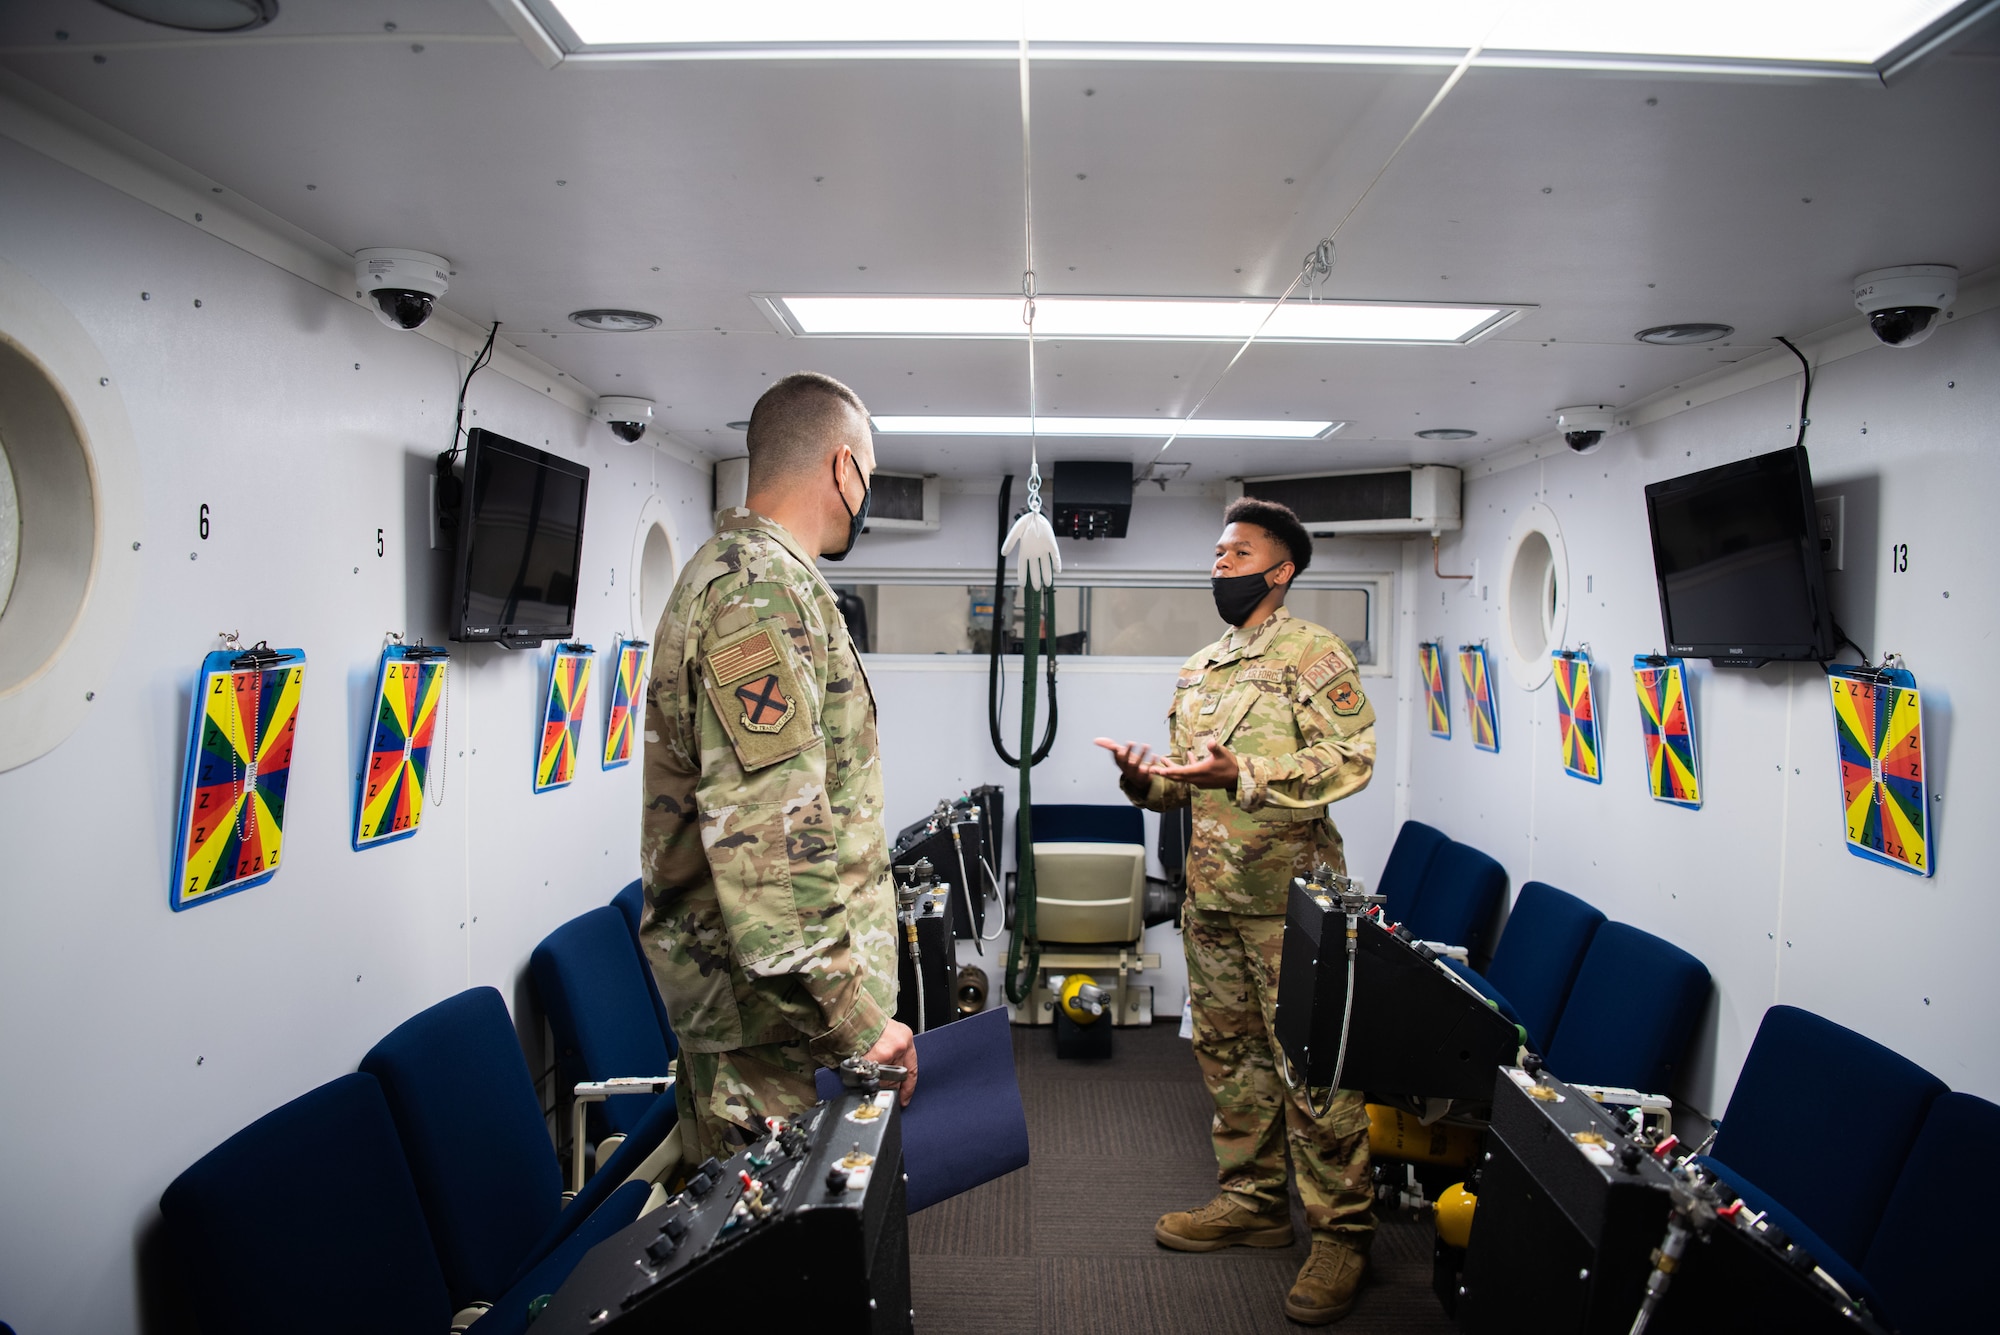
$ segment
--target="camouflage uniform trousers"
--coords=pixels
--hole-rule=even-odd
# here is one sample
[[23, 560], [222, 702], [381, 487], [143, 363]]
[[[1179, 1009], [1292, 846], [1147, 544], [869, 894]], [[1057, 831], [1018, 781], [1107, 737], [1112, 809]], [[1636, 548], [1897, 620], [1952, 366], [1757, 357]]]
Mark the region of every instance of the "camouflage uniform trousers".
[[1288, 1141], [1298, 1187], [1311, 1231], [1336, 1236], [1358, 1250], [1368, 1249], [1374, 1227], [1367, 1116], [1360, 1091], [1339, 1091], [1323, 1119], [1315, 1120], [1307, 1109], [1304, 1092], [1289, 1089], [1275, 1065], [1275, 1019], [1284, 919], [1198, 909], [1189, 904], [1183, 924], [1191, 1001], [1194, 1051], [1216, 1108], [1212, 1131], [1220, 1188], [1267, 1214], [1287, 1211], [1285, 1145]]
[[692, 1166], [711, 1156], [724, 1160], [762, 1134], [764, 1117], [794, 1118], [820, 1102], [814, 1083], [816, 1064], [803, 1041], [747, 1047], [728, 1051], [694, 1053], [683, 1049], [677, 1058], [676, 1097], [685, 1163]]

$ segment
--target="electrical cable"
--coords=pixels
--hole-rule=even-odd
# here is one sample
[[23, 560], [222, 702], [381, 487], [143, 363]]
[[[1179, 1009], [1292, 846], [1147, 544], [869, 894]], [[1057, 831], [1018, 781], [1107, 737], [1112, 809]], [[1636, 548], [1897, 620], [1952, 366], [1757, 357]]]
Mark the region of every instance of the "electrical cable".
[[472, 378], [491, 362], [494, 344], [501, 321], [494, 320], [484, 345], [470, 365], [458, 391], [452, 444], [446, 455], [454, 462], [461, 449], [462, 426], [466, 395]]
[[1803, 383], [1795, 443], [1795, 447], [1802, 447], [1809, 422], [1808, 411], [1813, 379], [1812, 368], [1803, 353], [1786, 337], [1779, 335], [1776, 340], [1790, 351], [1799, 361], [1803, 370]]

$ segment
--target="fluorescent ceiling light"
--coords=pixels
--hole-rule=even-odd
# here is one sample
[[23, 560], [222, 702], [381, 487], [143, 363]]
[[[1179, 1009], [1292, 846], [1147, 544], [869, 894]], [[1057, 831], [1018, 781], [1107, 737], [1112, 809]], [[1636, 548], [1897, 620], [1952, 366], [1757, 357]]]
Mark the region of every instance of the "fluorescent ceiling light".
[[[1241, 341], [1262, 329], [1259, 341], [1460, 344], [1469, 342], [1510, 320], [1523, 307], [1292, 300], [1272, 312], [1271, 300], [1179, 298], [1043, 297], [1037, 301], [1036, 336], [1047, 339]], [[817, 296], [753, 294], [753, 298], [782, 331], [804, 337], [1025, 339], [1020, 297], [960, 296]]]
[[1536, 0], [1416, 0], [1400, 5], [1329, 4], [1324, 0], [1240, 0], [1221, 6], [1204, 0], [1027, 0], [1025, 14], [1020, 0], [856, 0], [834, 7], [815, 0], [769, 0], [753, 5], [662, 4], [657, 0], [529, 0], [529, 5], [568, 51], [750, 58], [793, 55], [842, 56], [987, 57], [1014, 49], [1025, 26], [1037, 58], [1349, 60], [1400, 63], [1452, 62], [1481, 42], [1496, 64], [1574, 64], [1579, 57], [1869, 67], [1966, 18], [1980, 6], [1960, 0]]
[[[1306, 440], [1326, 438], [1344, 426], [1345, 422], [1236, 419], [1167, 419], [1159, 418], [1038, 416], [1035, 420], [1036, 433], [1044, 436], [1158, 438], [1177, 435], [1183, 438], [1279, 439]], [[883, 434], [1022, 436], [1030, 434], [1028, 416], [875, 415], [872, 420], [876, 431]]]

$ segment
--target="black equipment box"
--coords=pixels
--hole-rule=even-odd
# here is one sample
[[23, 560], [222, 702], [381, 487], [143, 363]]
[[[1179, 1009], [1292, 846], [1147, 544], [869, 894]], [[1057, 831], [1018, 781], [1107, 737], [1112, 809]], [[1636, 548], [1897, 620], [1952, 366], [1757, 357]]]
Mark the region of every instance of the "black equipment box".
[[1662, 1243], [1673, 1202], [1672, 1178], [1645, 1148], [1631, 1139], [1628, 1124], [1578, 1090], [1547, 1075], [1508, 1067], [1495, 1083], [1490, 1126], [1458, 1305], [1461, 1328], [1469, 1334], [1520, 1331], [1529, 1309], [1536, 1329], [1552, 1332], [1628, 1332], [1643, 1300], [1653, 1249]]
[[1054, 498], [1053, 530], [1060, 536], [1085, 539], [1126, 537], [1134, 488], [1131, 462], [1059, 461], [1054, 464], [1051, 481]]
[[[901, 920], [897, 926], [899, 991], [894, 1018], [920, 1033], [959, 1019], [955, 993], [957, 970], [952, 933], [953, 907], [942, 890], [918, 896], [916, 924], [918, 950], [914, 959]], [[923, 1005], [920, 1013], [917, 998], [921, 995]]]
[[646, 1215], [589, 1251], [535, 1322], [536, 1335], [593, 1335], [604, 1330], [632, 1335], [708, 1328], [725, 1313], [744, 1329], [798, 1328], [863, 1335], [901, 1335], [912, 1330], [900, 1119], [893, 1089], [876, 1093], [848, 1089], [725, 1163], [708, 1160], [666, 1206]]
[[1678, 1270], [1648, 1328], [1657, 1335], [1706, 1335], [1727, 1325], [1746, 1330], [1784, 1331], [1788, 1335], [1883, 1335], [1883, 1326], [1815, 1275], [1815, 1260], [1769, 1224], [1751, 1225], [1747, 1211], [1721, 1220], [1688, 1242]]
[[[1383, 1096], [1435, 1097], [1482, 1103], [1493, 1096], [1495, 1069], [1516, 1061], [1522, 1042], [1519, 1030], [1467, 985], [1436, 963], [1428, 949], [1364, 916], [1358, 920], [1352, 1009], [1342, 1086]], [[1276, 1032], [1295, 1075], [1312, 1086], [1330, 1082], [1338, 1060], [1347, 987], [1346, 914], [1336, 894], [1296, 878], [1290, 890], [1282, 951]]]
[[997, 828], [998, 789], [989, 799], [984, 788], [974, 790], [969, 801], [948, 804], [946, 811], [939, 811], [900, 830], [891, 849], [891, 866], [910, 865], [921, 859], [929, 859], [939, 880], [953, 886], [950, 914], [956, 938], [969, 939], [983, 930], [989, 895], [999, 893], [984, 869], [994, 856], [998, 841], [988, 831]]

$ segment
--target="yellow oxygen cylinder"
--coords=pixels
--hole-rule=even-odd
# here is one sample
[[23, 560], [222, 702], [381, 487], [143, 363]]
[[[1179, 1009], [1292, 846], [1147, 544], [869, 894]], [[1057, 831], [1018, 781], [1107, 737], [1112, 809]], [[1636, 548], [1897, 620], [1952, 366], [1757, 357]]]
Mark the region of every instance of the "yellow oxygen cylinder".
[[1434, 1224], [1437, 1235], [1447, 1245], [1462, 1249], [1468, 1245], [1477, 1198], [1462, 1182], [1446, 1188], [1439, 1196], [1435, 1204]]
[[1072, 973], [1061, 980], [1057, 1003], [1066, 1016], [1078, 1026], [1088, 1026], [1103, 1017], [1107, 991], [1097, 986], [1093, 977], [1083, 973]]
[[1383, 1105], [1368, 1104], [1370, 1150], [1373, 1157], [1452, 1166], [1464, 1166], [1473, 1163], [1479, 1153], [1481, 1133], [1477, 1128], [1442, 1122], [1424, 1126], [1414, 1114]]

